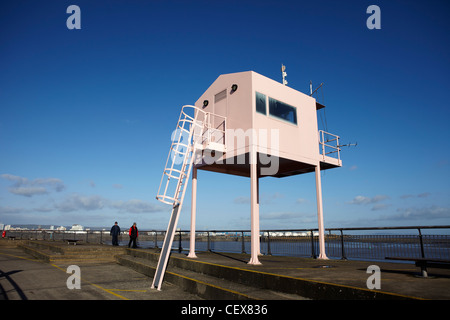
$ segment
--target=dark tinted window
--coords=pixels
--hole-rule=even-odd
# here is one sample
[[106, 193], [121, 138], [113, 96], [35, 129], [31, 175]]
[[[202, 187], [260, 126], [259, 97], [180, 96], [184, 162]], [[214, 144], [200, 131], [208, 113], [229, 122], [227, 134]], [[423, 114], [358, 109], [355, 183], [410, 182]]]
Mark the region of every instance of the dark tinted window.
[[269, 97], [269, 114], [273, 116], [290, 122], [294, 124], [297, 124], [297, 119], [296, 108], [292, 106], [277, 100]]
[[266, 97], [265, 95], [258, 92], [256, 92], [256, 111], [265, 115], [266, 115]]

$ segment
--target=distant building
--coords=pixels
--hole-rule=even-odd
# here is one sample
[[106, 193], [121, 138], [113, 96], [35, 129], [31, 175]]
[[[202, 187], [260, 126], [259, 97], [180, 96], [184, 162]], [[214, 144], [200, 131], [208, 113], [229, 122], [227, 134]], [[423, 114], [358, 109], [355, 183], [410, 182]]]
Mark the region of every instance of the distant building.
[[70, 230], [71, 231], [83, 231], [84, 227], [78, 224], [73, 224]]

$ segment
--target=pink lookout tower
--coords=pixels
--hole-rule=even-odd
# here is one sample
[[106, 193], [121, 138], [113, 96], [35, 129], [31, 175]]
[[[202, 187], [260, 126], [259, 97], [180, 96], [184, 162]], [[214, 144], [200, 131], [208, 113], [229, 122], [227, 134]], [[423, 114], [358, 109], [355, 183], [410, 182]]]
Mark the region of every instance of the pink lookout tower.
[[251, 256], [249, 264], [260, 265], [258, 257], [260, 251], [259, 236], [259, 179], [268, 176], [279, 178], [311, 172], [315, 172], [319, 237], [320, 259], [327, 259], [325, 251], [321, 183], [320, 171], [343, 166], [340, 158], [339, 137], [318, 129], [317, 110], [324, 107], [311, 96], [307, 95], [252, 71], [237, 73], [220, 75], [200, 97], [193, 106], [183, 106], [179, 119], [159, 189], [157, 199], [173, 206], [172, 213], [152, 287], [160, 289], [184, 196], [188, 180], [192, 171], [192, 187], [190, 249], [188, 257], [195, 258], [195, 231], [197, 180], [197, 170], [203, 170], [248, 177], [250, 178], [251, 211]]

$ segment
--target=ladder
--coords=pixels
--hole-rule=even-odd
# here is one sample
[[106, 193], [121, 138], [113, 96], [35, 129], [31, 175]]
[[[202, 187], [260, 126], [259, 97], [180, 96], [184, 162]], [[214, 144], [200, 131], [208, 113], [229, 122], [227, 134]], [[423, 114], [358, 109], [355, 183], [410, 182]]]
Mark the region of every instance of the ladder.
[[161, 202], [172, 205], [172, 211], [155, 274], [151, 288], [161, 290], [161, 286], [167, 265], [180, 213], [194, 158], [198, 150], [202, 145], [202, 141], [203, 131], [206, 126], [208, 114], [194, 106], [186, 105], [182, 108], [176, 129], [172, 135], [172, 143], [158, 191], [157, 198]]

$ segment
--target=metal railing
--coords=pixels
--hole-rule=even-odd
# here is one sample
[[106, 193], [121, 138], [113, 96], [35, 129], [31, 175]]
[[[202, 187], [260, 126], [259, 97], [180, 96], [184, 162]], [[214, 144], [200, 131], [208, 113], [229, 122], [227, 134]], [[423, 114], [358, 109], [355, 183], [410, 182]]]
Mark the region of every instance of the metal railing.
[[340, 160], [340, 150], [341, 150], [339, 146], [339, 136], [326, 132], [322, 130], [319, 130], [319, 142], [321, 149], [321, 153], [323, 157], [324, 161], [325, 160], [325, 156], [331, 156], [335, 157], [339, 162]]
[[[410, 227], [383, 227], [361, 228], [331, 228], [325, 229], [326, 233], [325, 237], [326, 253], [329, 258], [338, 259], [371, 260], [383, 260], [387, 257], [403, 257], [428, 258], [450, 260], [450, 226], [412, 226]], [[316, 258], [319, 252], [317, 229], [290, 229], [288, 230], [261, 230], [260, 235], [260, 252], [265, 255], [272, 255]], [[250, 230], [201, 230], [196, 232], [196, 251], [206, 251], [244, 253], [250, 253]], [[95, 230], [81, 231], [32, 230], [7, 230], [5, 238], [59, 241], [64, 240], [80, 240], [84, 242], [110, 245], [112, 240], [108, 230], [100, 231]], [[138, 246], [142, 248], [161, 248], [165, 231], [153, 230], [139, 231]], [[190, 232], [185, 230], [177, 230], [172, 249], [181, 252], [186, 252], [189, 247]], [[121, 233], [119, 237], [120, 245], [125, 246], [129, 244], [128, 230]]]
[[204, 130], [202, 134], [202, 144], [206, 146], [211, 143], [215, 143], [225, 145], [226, 129], [226, 117], [221, 115], [214, 114], [206, 111], [204, 126]]

